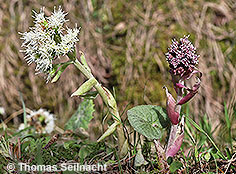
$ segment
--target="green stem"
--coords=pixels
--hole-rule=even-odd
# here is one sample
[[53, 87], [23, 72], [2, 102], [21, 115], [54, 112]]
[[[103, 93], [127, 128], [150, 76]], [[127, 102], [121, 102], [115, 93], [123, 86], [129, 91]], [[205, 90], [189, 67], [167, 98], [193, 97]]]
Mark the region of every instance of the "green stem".
[[[114, 120], [117, 125], [116, 130], [117, 130], [119, 151], [121, 151], [122, 148], [125, 142], [125, 138], [123, 128], [123, 124], [122, 126], [121, 119], [119, 113], [117, 109], [117, 105], [114, 98], [108, 89], [104, 88], [95, 78], [96, 82], [96, 83], [94, 87], [98, 92], [102, 98], [104, 102], [108, 107], [109, 110], [111, 114], [114, 119]], [[89, 71], [76, 59], [74, 61], [74, 65], [89, 79], [94, 78], [93, 74]]]
[[76, 58], [74, 61], [74, 65], [89, 79], [93, 77], [93, 75], [85, 68], [84, 67]]
[[226, 160], [226, 158], [222, 153], [214, 142], [208, 134], [195, 122], [188, 116], [186, 116], [186, 117], [191, 124], [195, 126], [194, 127], [204, 134], [205, 134], [205, 135], [210, 141], [217, 151], [219, 155], [222, 159]]
[[22, 103], [23, 111], [23, 115], [24, 123], [25, 129], [27, 126], [27, 122], [26, 115], [26, 111], [25, 104], [23, 98], [22, 93], [18, 93], [20, 94], [20, 99]]

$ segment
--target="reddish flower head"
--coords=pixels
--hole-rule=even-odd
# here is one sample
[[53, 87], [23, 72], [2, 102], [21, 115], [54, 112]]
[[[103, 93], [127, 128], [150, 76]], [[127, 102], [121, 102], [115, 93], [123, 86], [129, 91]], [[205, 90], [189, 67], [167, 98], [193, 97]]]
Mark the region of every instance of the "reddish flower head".
[[174, 75], [181, 75], [181, 76], [186, 73], [191, 73], [195, 69], [195, 65], [199, 63], [198, 62], [199, 55], [196, 54], [196, 49], [192, 43], [188, 40], [189, 35], [182, 38], [181, 38], [179, 42], [175, 39], [172, 40], [172, 43], [168, 49], [168, 51], [166, 54], [166, 60], [168, 61], [170, 69], [170, 72]]

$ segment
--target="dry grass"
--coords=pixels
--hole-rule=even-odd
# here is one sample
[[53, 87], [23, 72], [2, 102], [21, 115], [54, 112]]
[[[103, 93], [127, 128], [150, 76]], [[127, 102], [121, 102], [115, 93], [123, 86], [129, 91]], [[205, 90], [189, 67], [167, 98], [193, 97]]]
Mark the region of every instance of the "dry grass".
[[[60, 4], [64, 10], [69, 12], [70, 25], [76, 23], [82, 27], [78, 49], [85, 52], [89, 64], [96, 77], [106, 86], [110, 87], [116, 85], [120, 109], [130, 101], [134, 105], [146, 103], [150, 104], [165, 105], [165, 97], [162, 85], [171, 85], [164, 54], [173, 37], [181, 37], [185, 34], [191, 34], [190, 38], [195, 44], [201, 57], [199, 67], [203, 73], [202, 86], [197, 96], [189, 103], [194, 117], [207, 113], [216, 127], [223, 115], [223, 102], [226, 102], [232, 116], [235, 105], [236, 67], [236, 50], [235, 46], [236, 26], [235, 2], [231, 0], [209, 2], [203, 1], [185, 1], [177, 2], [173, 0], [165, 1], [133, 1], [127, 2], [123, 0], [116, 1], [68, 0], [62, 0]], [[0, 104], [6, 108], [8, 115], [21, 109], [21, 104], [18, 91], [22, 92], [27, 107], [31, 109], [37, 109], [41, 107], [47, 108], [56, 113], [60, 126], [64, 123], [73, 112], [79, 102], [79, 98], [70, 98], [70, 94], [83, 82], [84, 78], [78, 74], [76, 69], [70, 67], [56, 84], [45, 84], [43, 78], [34, 75], [34, 66], [27, 67], [23, 59], [23, 55], [19, 52], [21, 43], [18, 32], [28, 31], [28, 27], [32, 25], [31, 10], [46, 6], [46, 13], [50, 12], [54, 6], [60, 5], [58, 1], [52, 1], [48, 2], [32, 0], [28, 1], [18, 0], [5, 1], [1, 0], [0, 5], [0, 84]]]

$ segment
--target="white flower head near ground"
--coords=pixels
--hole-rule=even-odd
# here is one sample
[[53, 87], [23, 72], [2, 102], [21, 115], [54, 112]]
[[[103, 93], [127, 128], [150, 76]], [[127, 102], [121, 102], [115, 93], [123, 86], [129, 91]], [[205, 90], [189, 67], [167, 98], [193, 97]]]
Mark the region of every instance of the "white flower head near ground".
[[64, 28], [64, 24], [69, 20], [65, 19], [66, 14], [60, 7], [57, 10], [54, 6], [54, 11], [51, 15], [47, 17], [44, 12], [44, 8], [41, 8], [40, 12], [38, 13], [34, 11], [34, 16], [33, 14], [34, 22], [34, 26], [29, 28], [30, 30], [29, 32], [19, 33], [22, 35], [21, 39], [24, 40], [21, 46], [26, 49], [22, 50], [25, 54], [25, 57], [24, 57], [28, 64], [35, 63], [36, 67], [35, 69], [36, 73], [43, 73], [47, 74], [47, 82], [51, 79], [50, 73], [53, 68], [53, 61], [61, 56], [63, 56], [70, 52], [73, 52], [75, 49], [75, 45], [79, 40], [78, 35], [81, 29], [76, 26], [72, 29], [68, 27]]
[[[31, 113], [32, 114], [26, 116], [27, 120], [27, 127], [33, 126], [33, 129], [34, 127], [36, 133], [50, 133], [54, 130], [55, 124], [54, 119], [55, 121], [55, 116], [47, 111], [43, 109], [39, 109], [38, 111], [35, 111]], [[18, 127], [19, 131], [24, 129], [26, 128], [24, 124], [23, 123]]]
[[5, 115], [6, 113], [5, 114], [5, 109], [2, 107], [0, 107], [0, 115]]

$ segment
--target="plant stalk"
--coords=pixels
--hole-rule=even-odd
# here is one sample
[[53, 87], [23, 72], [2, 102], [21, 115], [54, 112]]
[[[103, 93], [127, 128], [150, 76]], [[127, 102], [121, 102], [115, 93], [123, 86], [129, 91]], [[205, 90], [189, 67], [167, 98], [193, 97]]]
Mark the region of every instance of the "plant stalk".
[[[172, 124], [171, 125], [169, 136], [168, 141], [166, 148], [166, 151], [174, 142], [174, 141], [176, 138], [178, 131], [179, 124], [176, 125]], [[178, 88], [176, 92], [177, 94], [177, 99], [176, 103], [178, 103], [181, 99], [183, 95], [183, 89]], [[181, 105], [177, 105], [175, 109], [175, 111], [179, 113], [180, 116], [181, 109]], [[184, 84], [183, 80], [182, 82], [180, 82], [183, 86]]]
[[[108, 89], [104, 88], [95, 78], [96, 82], [96, 83], [94, 87], [98, 92], [102, 98], [105, 104], [107, 105], [110, 112], [113, 118], [115, 123], [113, 124], [117, 124], [116, 128], [118, 139], [118, 144], [119, 152], [121, 152], [122, 148], [125, 143], [125, 138], [124, 134], [123, 127], [119, 113], [117, 107], [117, 105], [113, 96]], [[76, 58], [74, 61], [74, 65], [89, 79], [94, 78], [93, 74], [89, 71], [87, 70], [85, 66], [83, 66]], [[120, 157], [122, 156], [124, 155], [120, 155]]]

